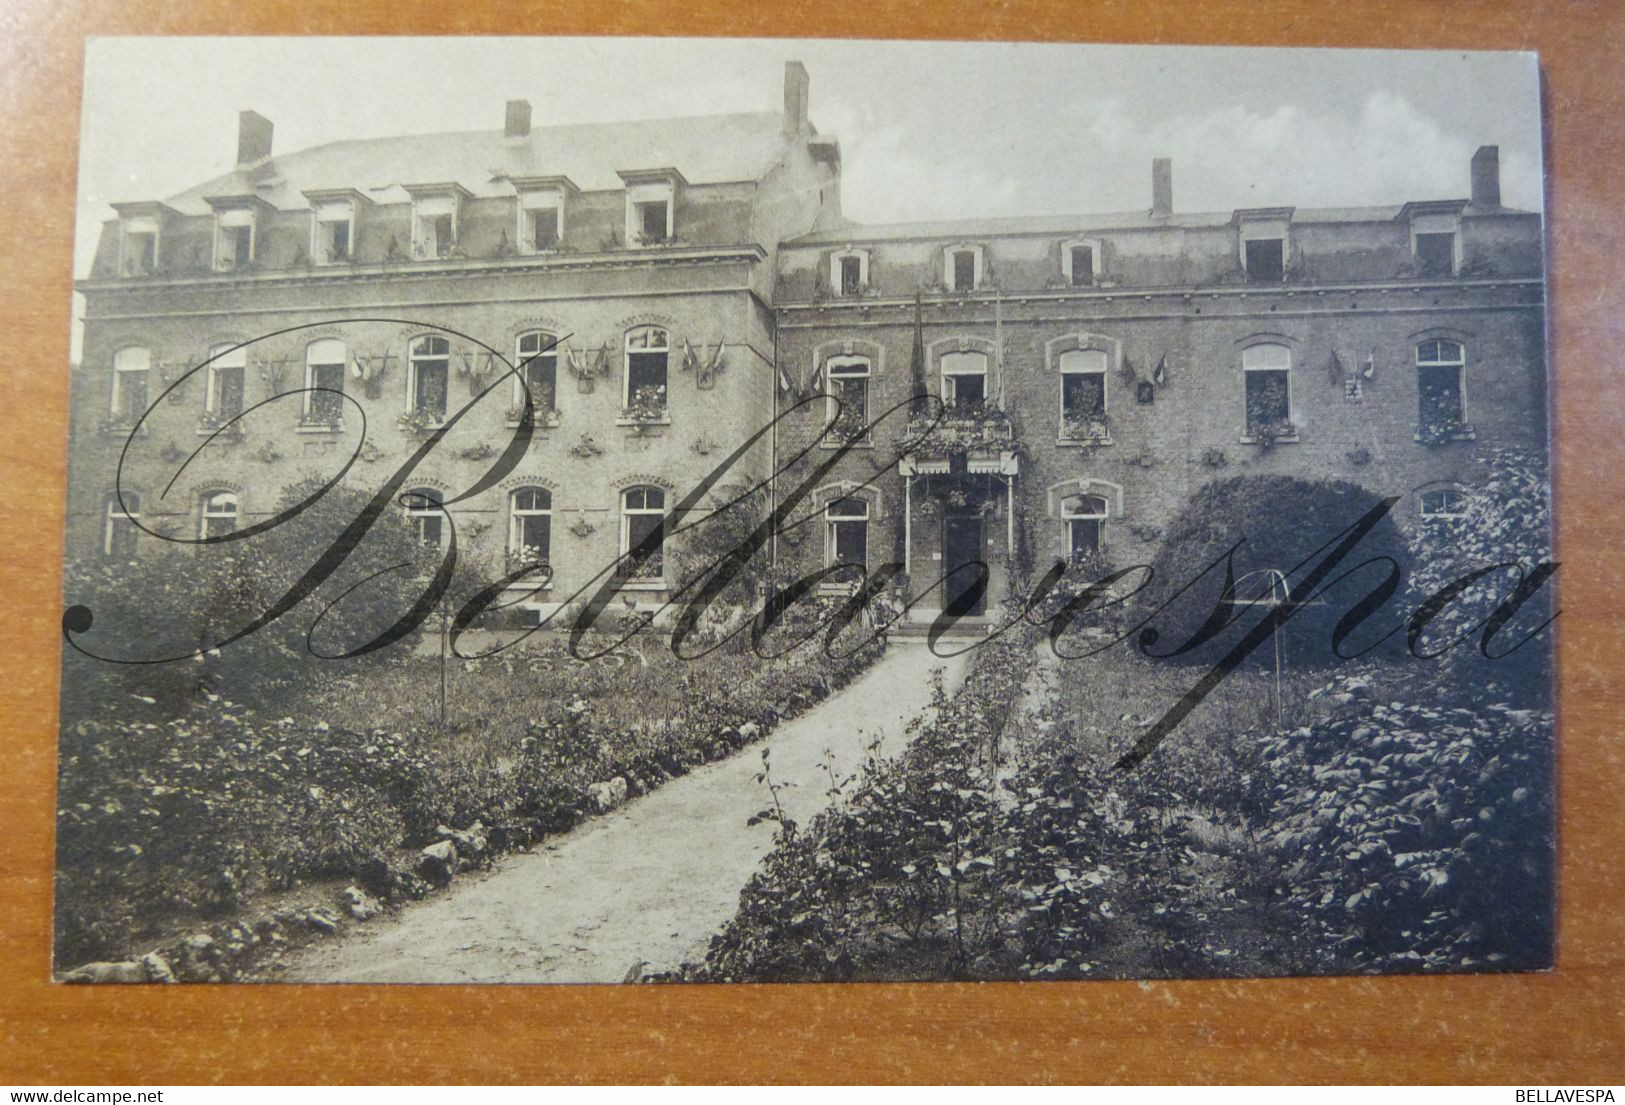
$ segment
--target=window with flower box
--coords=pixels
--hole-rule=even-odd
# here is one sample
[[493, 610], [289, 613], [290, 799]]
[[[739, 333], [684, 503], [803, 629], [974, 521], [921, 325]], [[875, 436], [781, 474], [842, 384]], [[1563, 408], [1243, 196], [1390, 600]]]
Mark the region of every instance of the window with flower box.
[[517, 374], [514, 382], [512, 402], [509, 413], [509, 422], [517, 422], [521, 416], [527, 391], [535, 410], [535, 418], [539, 425], [551, 422], [556, 411], [557, 381], [557, 365], [556, 336], [542, 331], [531, 331], [517, 337], [516, 360]]
[[826, 390], [829, 397], [827, 416], [831, 429], [830, 442], [862, 440], [868, 421], [868, 405], [871, 365], [867, 357], [842, 355], [829, 358], [825, 363]]
[[239, 500], [236, 494], [228, 491], [208, 492], [202, 497], [200, 507], [200, 538], [207, 540], [236, 532], [239, 524]]
[[657, 326], [640, 326], [628, 331], [625, 337], [625, 369], [623, 377], [623, 403], [626, 418], [636, 421], [648, 422], [665, 421], [667, 414], [667, 393], [670, 338], [667, 330]]
[[347, 348], [339, 339], [320, 339], [307, 345], [302, 416], [302, 425], [318, 427], [335, 427], [341, 423], [344, 410], [345, 375], [348, 361]]
[[149, 381], [151, 366], [151, 352], [143, 347], [128, 347], [115, 352], [113, 360], [113, 381], [110, 410], [113, 420], [124, 425], [132, 424], [146, 412], [149, 402]]
[[550, 556], [551, 517], [551, 492], [541, 487], [524, 487], [516, 490], [510, 495], [510, 525], [508, 550], [510, 563], [514, 566], [548, 563]]
[[[620, 561], [617, 566], [617, 574], [628, 579], [645, 583], [659, 584], [663, 581], [664, 561], [664, 537], [663, 528], [665, 493], [661, 488], [650, 486], [635, 486], [625, 490], [621, 497]], [[630, 559], [635, 552], [640, 559]]]
[[1257, 344], [1244, 349], [1242, 355], [1245, 413], [1245, 435], [1247, 439], [1266, 444], [1295, 438], [1296, 430], [1291, 418], [1291, 353], [1286, 346], [1275, 344]]
[[1075, 349], [1062, 353], [1058, 359], [1061, 395], [1061, 438], [1068, 440], [1104, 440], [1108, 437], [1107, 404], [1106, 400], [1108, 356], [1103, 350]]
[[1464, 397], [1465, 383], [1465, 348], [1460, 342], [1444, 339], [1423, 341], [1415, 348], [1419, 403], [1419, 424], [1418, 439], [1427, 442], [1451, 440], [1472, 435], [1467, 423]]
[[233, 422], [243, 412], [246, 363], [246, 350], [240, 346], [234, 348], [230, 343], [214, 347], [211, 351], [206, 383], [204, 413], [200, 430], [210, 432]]
[[416, 338], [410, 345], [407, 377], [408, 391], [407, 401], [409, 414], [427, 422], [437, 423], [444, 420], [447, 412], [447, 405], [450, 356], [449, 341], [433, 335]]
[[424, 260], [440, 260], [449, 258], [458, 250], [461, 201], [468, 193], [457, 185], [409, 186], [408, 191], [413, 197], [412, 232], [413, 257]]
[[866, 251], [848, 249], [831, 256], [831, 285], [840, 297], [854, 297], [862, 294], [869, 286], [869, 257]]
[[102, 552], [108, 559], [128, 559], [136, 554], [141, 502], [140, 495], [134, 492], [124, 491], [121, 502], [119, 494], [115, 493], [108, 496], [104, 508]]

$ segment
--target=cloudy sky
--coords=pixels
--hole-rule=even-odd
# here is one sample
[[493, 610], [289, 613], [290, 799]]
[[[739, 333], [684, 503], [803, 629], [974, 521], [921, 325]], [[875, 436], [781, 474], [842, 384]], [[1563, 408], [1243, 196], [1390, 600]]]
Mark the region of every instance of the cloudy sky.
[[109, 201], [166, 197], [232, 167], [238, 111], [249, 107], [274, 120], [276, 149], [290, 151], [336, 139], [500, 127], [506, 99], [530, 99], [537, 124], [780, 109], [783, 63], [798, 58], [810, 70], [812, 121], [843, 142], [845, 210], [851, 219], [873, 222], [966, 216], [1120, 211], [1148, 207], [1151, 158], [1173, 158], [1176, 209], [1193, 211], [1276, 205], [1341, 206], [1466, 196], [1470, 155], [1481, 144], [1501, 146], [1504, 203], [1533, 210], [1542, 208], [1537, 73], [1533, 55], [1402, 51], [1275, 50], [796, 40], [103, 38], [88, 44], [79, 187], [78, 274], [84, 273]]

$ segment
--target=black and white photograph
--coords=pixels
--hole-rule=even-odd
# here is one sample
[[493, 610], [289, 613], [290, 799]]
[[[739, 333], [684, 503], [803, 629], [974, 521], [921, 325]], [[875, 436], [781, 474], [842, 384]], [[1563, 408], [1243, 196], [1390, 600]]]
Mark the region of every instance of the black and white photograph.
[[1552, 536], [1540, 69], [1531, 53], [751, 39], [107, 37], [87, 42], [77, 199], [52, 967], [59, 982], [648, 984], [1236, 978], [1548, 971], [1556, 938], [1553, 639], [1560, 624]]

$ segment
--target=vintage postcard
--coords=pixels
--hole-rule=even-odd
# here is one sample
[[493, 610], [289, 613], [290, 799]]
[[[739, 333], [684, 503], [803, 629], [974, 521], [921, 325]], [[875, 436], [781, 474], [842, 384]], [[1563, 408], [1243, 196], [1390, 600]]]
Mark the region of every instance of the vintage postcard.
[[1164, 978], [1548, 969], [1554, 941], [1553, 620], [1542, 163], [1537, 60], [1528, 54], [770, 40], [136, 38], [92, 40], [85, 72], [66, 548], [54, 968], [62, 981], [647, 982]]

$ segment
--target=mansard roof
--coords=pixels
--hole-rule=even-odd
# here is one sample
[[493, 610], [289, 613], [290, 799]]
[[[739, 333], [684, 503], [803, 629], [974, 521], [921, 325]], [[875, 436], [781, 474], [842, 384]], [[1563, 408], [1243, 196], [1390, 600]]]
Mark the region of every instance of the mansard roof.
[[208, 214], [207, 196], [251, 193], [280, 210], [308, 207], [304, 193], [355, 189], [377, 203], [407, 202], [409, 195], [403, 186], [429, 180], [455, 183], [477, 198], [513, 195], [512, 178], [566, 177], [582, 190], [619, 190], [624, 187], [620, 173], [639, 167], [675, 166], [690, 184], [759, 181], [783, 156], [787, 143], [781, 114], [769, 112], [538, 127], [524, 139], [511, 139], [498, 130], [338, 141], [275, 157], [210, 180], [166, 200], [180, 214]]

